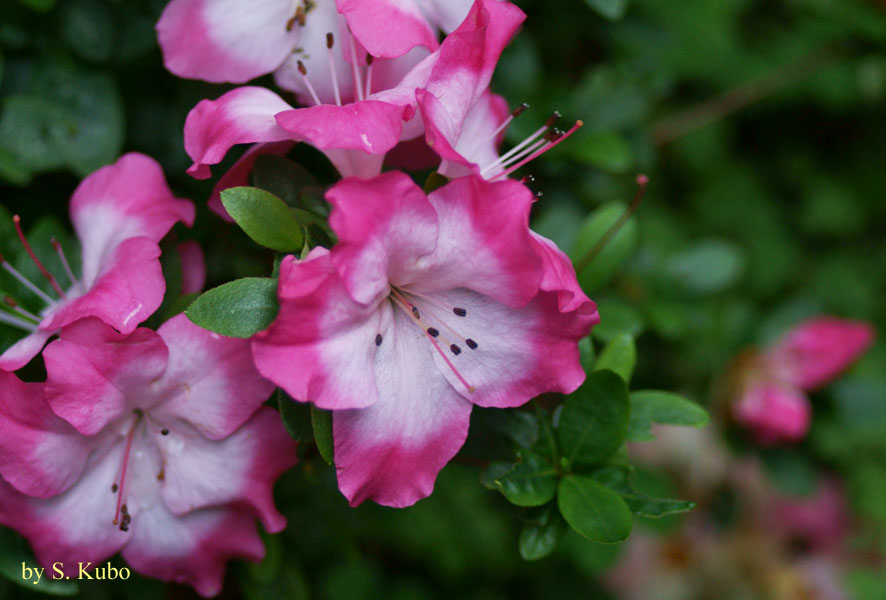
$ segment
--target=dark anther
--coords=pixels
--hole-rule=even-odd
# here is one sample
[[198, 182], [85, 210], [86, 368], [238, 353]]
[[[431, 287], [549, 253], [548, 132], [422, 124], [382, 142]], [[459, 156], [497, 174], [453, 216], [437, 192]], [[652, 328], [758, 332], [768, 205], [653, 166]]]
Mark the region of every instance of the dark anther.
[[366, 58], [366, 62], [367, 66], [371, 66], [373, 62], [374, 58], [372, 55], [367, 53]]
[[9, 296], [5, 296], [3, 299], [5, 303], [9, 306], [13, 308], [17, 307], [17, 304], [14, 299]]
[[561, 115], [558, 111], [554, 111], [550, 117], [546, 120], [545, 125], [547, 127], [552, 127], [560, 119]]
[[165, 479], [165, 470], [161, 470], [158, 474], [157, 476], [157, 480], [160, 481], [164, 481]]
[[450, 349], [454, 355], [457, 355], [461, 353], [461, 348], [455, 344], [450, 345]]
[[453, 313], [458, 316], [461, 317], [465, 317], [467, 313], [467, 312], [464, 308], [456, 307], [454, 308], [453, 309]]
[[121, 507], [121, 514], [125, 516], [128, 515], [128, 508], [126, 504], [124, 502]]
[[307, 75], [307, 71], [305, 66], [301, 60], [297, 60], [297, 66], [298, 70], [301, 74], [306, 76]]
[[478, 345], [473, 339], [469, 338], [465, 340], [467, 345], [470, 349], [474, 350], [478, 348]]
[[333, 33], [330, 32], [326, 34], [326, 44], [328, 49], [329, 49], [333, 48], [334, 42], [334, 38]]
[[117, 483], [114, 483], [111, 487], [112, 494], [117, 492], [119, 488]]
[[380, 333], [376, 335], [375, 340], [375, 344], [376, 346], [380, 346], [381, 345], [383, 340], [383, 337]]
[[420, 313], [417, 307], [413, 306], [412, 307], [412, 312], [416, 319], [421, 319]]
[[524, 102], [518, 106], [512, 111], [511, 115], [515, 118], [519, 116], [529, 108], [529, 104]]
[[161, 430], [161, 435], [163, 435], [165, 436], [169, 434], [169, 430], [166, 428], [165, 428]]
[[438, 337], [440, 332], [435, 328], [432, 327], [427, 330], [429, 335], [433, 337]]

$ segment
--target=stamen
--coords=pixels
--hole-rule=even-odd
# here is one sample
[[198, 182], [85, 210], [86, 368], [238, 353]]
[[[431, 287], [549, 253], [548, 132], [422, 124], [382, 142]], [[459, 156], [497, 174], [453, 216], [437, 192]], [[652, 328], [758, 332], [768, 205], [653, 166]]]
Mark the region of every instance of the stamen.
[[73, 273], [62, 247], [60, 243], [54, 238], [52, 238], [51, 243], [55, 249], [59, 257], [65, 271], [71, 283], [72, 284], [76, 284], [77, 280]]
[[421, 316], [419, 310], [416, 306], [412, 305], [411, 310], [416, 319], [421, 319]]
[[479, 347], [478, 346], [477, 342], [470, 338], [465, 339], [466, 343], [470, 349], [475, 350]]
[[6, 295], [3, 299], [4, 303], [10, 307], [16, 312], [21, 315], [37, 323], [41, 321], [40, 317], [26, 310], [20, 306], [18, 304], [14, 299]]
[[429, 327], [427, 331], [428, 331], [428, 334], [435, 338], [439, 336], [440, 334], [439, 330], [435, 328], [431, 327]]
[[117, 493], [119, 487], [117, 483], [113, 483], [115, 484], [112, 484], [111, 489], [112, 493]]
[[30, 291], [43, 300], [46, 304], [51, 305], [55, 304], [55, 301], [25, 277], [17, 270], [0, 254], [0, 265]]
[[461, 353], [461, 348], [455, 344], [451, 344], [450, 346], [450, 350], [451, 350], [453, 354], [458, 355]]
[[23, 330], [29, 332], [33, 332], [37, 330], [37, 326], [29, 322], [14, 316], [4, 311], [0, 311], [0, 322]]
[[514, 119], [524, 113], [529, 108], [529, 104], [524, 102], [516, 107], [497, 129], [491, 134], [490, 139], [494, 140]]
[[377, 347], [381, 345], [383, 340], [383, 337], [380, 333], [376, 335], [375, 340], [375, 344]]
[[[113, 524], [116, 525], [120, 522], [121, 509], [124, 515], [127, 515], [126, 506], [122, 502], [124, 491], [124, 487], [130, 454], [137, 426], [141, 420], [142, 412], [137, 410], [135, 419], [127, 435], [119, 484], [119, 491]], [[124, 518], [124, 523], [128, 522]]]
[[520, 143], [515, 146], [499, 158], [481, 169], [481, 176], [486, 177], [489, 171], [490, 171], [504, 162], [510, 159], [516, 154], [535, 141], [536, 139], [547, 131], [548, 127], [545, 125], [534, 132]]
[[287, 21], [286, 28], [287, 31], [291, 31], [296, 23], [303, 27], [306, 21], [306, 15], [304, 6], [298, 5], [295, 11], [294, 16]]
[[326, 34], [327, 53], [336, 102], [338, 106], [342, 106], [341, 94], [338, 82], [334, 56], [333, 54], [334, 38], [333, 34], [330, 32]]
[[[476, 389], [468, 383], [449, 359], [442, 350], [434, 337], [429, 333], [429, 329], [422, 324], [407, 307], [404, 302], [401, 295], [395, 293], [390, 296], [394, 303], [409, 316], [413, 319], [413, 322], [421, 328], [435, 349], [462, 384], [466, 387], [469, 392], [473, 393]], [[454, 344], [453, 347], [458, 348]]]
[[365, 97], [367, 98], [371, 95], [372, 79], [372, 72], [373, 74], [372, 66], [374, 57], [370, 54], [367, 53], [366, 58], [367, 71], [366, 72], [366, 84]]
[[363, 88], [359, 64], [357, 63], [356, 46], [356, 41], [351, 33], [350, 47], [350, 51], [352, 63], [352, 72], [354, 80], [355, 92], [358, 100], [360, 101], [364, 100], [363, 92]]
[[322, 104], [316, 92], [307, 77], [307, 70], [305, 66], [301, 60], [298, 60], [297, 63], [298, 70], [313, 100], [317, 106]]
[[464, 308], [456, 307], [452, 309], [454, 314], [460, 317], [465, 317], [467, 313], [467, 312]]
[[36, 256], [26, 239], [21, 228], [20, 221], [20, 215], [13, 215], [13, 220], [19, 239], [32, 260], [40, 271], [42, 276], [46, 279], [61, 298], [66, 299], [66, 295], [57, 282], [55, 278], [43, 265]]
[[578, 120], [569, 131], [557, 136], [553, 141], [520, 162], [495, 176], [490, 179], [490, 181], [494, 181], [499, 178], [506, 177], [514, 171], [548, 151], [572, 135], [576, 131], [583, 126], [583, 121]]

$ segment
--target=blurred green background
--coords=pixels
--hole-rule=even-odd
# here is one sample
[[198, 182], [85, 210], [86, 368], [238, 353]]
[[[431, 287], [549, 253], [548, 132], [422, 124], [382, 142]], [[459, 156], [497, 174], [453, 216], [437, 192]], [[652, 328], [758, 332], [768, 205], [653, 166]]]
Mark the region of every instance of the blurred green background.
[[[869, 321], [886, 332], [886, 4], [882, 0], [527, 0], [515, 2], [529, 14], [525, 27], [505, 52], [493, 85], [513, 105], [527, 101], [532, 107], [509, 129], [508, 143], [517, 143], [555, 110], [586, 124], [574, 137], [528, 167], [542, 196], [534, 212], [535, 227], [577, 258], [634, 196], [636, 172], [648, 173], [651, 184], [637, 214], [582, 275], [582, 284], [599, 306], [603, 322], [593, 333], [598, 346], [626, 332], [636, 340], [638, 357], [632, 387], [669, 389], [708, 405], [725, 366], [741, 349], [770, 341], [799, 319], [822, 313]], [[142, 151], [160, 160], [176, 193], [196, 200], [199, 212], [195, 231], [177, 230], [180, 238], [197, 238], [206, 247], [210, 286], [244, 275], [268, 275], [268, 258], [237, 229], [224, 225], [204, 207], [213, 182], [197, 182], [184, 173], [189, 163], [181, 144], [186, 112], [202, 98], [219, 96], [227, 87], [177, 79], [164, 71], [153, 29], [164, 0], [3, 0], [0, 15], [0, 252], [17, 253], [9, 215], [17, 211], [36, 241], [68, 228], [66, 202], [80, 178], [126, 151]], [[268, 539], [269, 557], [261, 566], [234, 564], [222, 597], [356, 599], [463, 598], [467, 599], [620, 597], [600, 580], [624, 549], [591, 543], [570, 531], [552, 557], [525, 563], [516, 550], [522, 512], [480, 485], [469, 449], [440, 475], [434, 496], [405, 511], [366, 505], [352, 511], [335, 488], [333, 471], [311, 455], [278, 484], [278, 503], [291, 521], [286, 533]], [[796, 448], [758, 451], [719, 421], [711, 426], [733, 455], [759, 454], [775, 487], [801, 494], [810, 492], [818, 472], [834, 473], [845, 483], [855, 525], [840, 567], [840, 581], [849, 597], [864, 600], [886, 597], [886, 345], [880, 340], [845, 378], [813, 397], [815, 415], [812, 433]], [[192, 597], [190, 589], [134, 578], [126, 583], [80, 585], [83, 598]], [[659, 470], [638, 479], [651, 490], [688, 495], [680, 474]], [[750, 592], [691, 598], [797, 598], [761, 583]], [[3, 598], [30, 597], [31, 592], [0, 578]], [[682, 519], [672, 518], [648, 525], [659, 532], [679, 531]], [[14, 339], [12, 332], [0, 327], [0, 347]], [[714, 520], [727, 532], [732, 524], [727, 513]], [[740, 492], [728, 502], [741, 506]]]

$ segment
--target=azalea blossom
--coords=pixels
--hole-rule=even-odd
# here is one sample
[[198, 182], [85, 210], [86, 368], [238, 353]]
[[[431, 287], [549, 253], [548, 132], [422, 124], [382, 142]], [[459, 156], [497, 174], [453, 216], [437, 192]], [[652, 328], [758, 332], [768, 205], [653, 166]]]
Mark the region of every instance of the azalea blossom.
[[274, 387], [255, 371], [247, 341], [222, 337], [191, 324], [183, 314], [166, 322], [157, 332], [142, 328], [123, 335], [95, 318], [85, 318], [68, 327], [43, 351], [48, 375], [47, 384], [23, 383], [13, 374], [0, 372], [0, 475], [0, 521], [28, 538], [41, 565], [63, 562], [67, 575], [76, 576], [78, 563], [95, 565], [120, 551], [132, 568], [151, 577], [188, 583], [206, 596], [220, 592], [225, 561], [234, 556], [260, 560], [265, 552], [254, 521], [257, 516], [270, 533], [284, 529], [286, 519], [275, 509], [271, 489], [276, 478], [295, 462], [295, 447], [274, 411], [260, 406]]
[[[415, 139], [424, 132], [421, 118], [415, 118], [418, 100], [417, 91], [434, 82], [432, 89], [449, 101], [442, 88], [449, 89], [454, 101], [462, 102], [463, 90], [469, 88], [468, 95], [483, 94], [501, 52], [526, 16], [510, 3], [495, 0], [476, 0], [462, 24], [431, 55], [421, 48], [397, 58], [377, 60], [372, 53], [354, 50], [354, 36], [347, 37], [343, 45], [332, 32], [325, 37], [329, 65], [337, 64], [334, 57], [351, 55], [349, 66], [353, 76], [345, 79], [332, 75], [330, 88], [315, 85], [315, 69], [301, 61], [296, 71], [308, 93], [298, 98], [306, 108], [294, 108], [273, 92], [264, 88], [248, 86], [233, 90], [214, 100], [203, 100], [189, 113], [185, 127], [185, 149], [194, 162], [188, 172], [198, 178], [210, 177], [209, 165], [219, 163], [233, 145], [244, 143], [257, 143], [226, 176], [225, 185], [244, 185], [257, 155], [263, 152], [283, 153], [286, 142], [304, 141], [321, 150], [343, 176], [372, 177], [380, 172], [385, 155], [402, 141]], [[212, 208], [223, 214], [214, 192]]]
[[749, 355], [739, 366], [740, 376], [738, 399], [732, 406], [732, 412], [737, 421], [752, 432], [760, 443], [769, 444], [799, 440], [806, 435], [811, 421], [811, 406], [805, 392], [813, 390], [827, 383], [852, 364], [873, 343], [874, 331], [868, 324], [824, 316], [804, 321], [787, 332], [779, 342], [762, 353]]
[[333, 207], [329, 222], [340, 242], [330, 251], [317, 247], [301, 262], [290, 255], [281, 263], [278, 293], [281, 311], [270, 328], [254, 337], [253, 354], [259, 370], [295, 398], [333, 411], [334, 451], [340, 489], [354, 506], [368, 498], [389, 506], [405, 507], [430, 494], [438, 471], [455, 455], [466, 439], [472, 406], [515, 407], [544, 392], [572, 393], [584, 379], [576, 344], [599, 319], [595, 305], [579, 288], [569, 259], [550, 242], [527, 228], [533, 193], [516, 181], [489, 183], [475, 176], [457, 179], [426, 196], [406, 175], [392, 171], [371, 180], [345, 179], [326, 194]]
[[27, 242], [17, 216], [14, 221], [21, 243], [54, 291], [47, 293], [30, 281], [0, 255], [0, 266], [23, 285], [45, 307], [37, 314], [27, 311], [19, 302], [9, 297], [4, 298], [5, 311], [0, 308], [0, 322], [22, 329], [28, 334], [0, 355], [0, 369], [10, 371], [20, 368], [38, 354], [48, 339], [60, 329], [84, 317], [94, 316], [124, 333], [131, 332], [161, 305], [165, 288], [159, 257], [161, 253], [158, 243], [177, 221], [193, 225], [194, 207], [190, 201], [176, 198], [167, 185], [160, 166], [148, 156], [132, 153], [123, 156], [115, 163], [100, 169], [83, 180], [73, 194], [70, 205], [70, 216], [81, 245], [81, 271], [78, 277], [72, 270], [61, 245], [54, 243], [65, 272], [54, 275], [42, 265]]

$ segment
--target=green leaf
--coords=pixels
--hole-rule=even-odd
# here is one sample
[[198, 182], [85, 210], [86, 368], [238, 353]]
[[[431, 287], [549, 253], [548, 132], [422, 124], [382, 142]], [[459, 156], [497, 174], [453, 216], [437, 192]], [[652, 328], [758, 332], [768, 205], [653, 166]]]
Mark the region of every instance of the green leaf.
[[506, 473], [498, 477], [495, 481], [496, 487], [511, 503], [521, 506], [539, 506], [545, 504], [555, 497], [557, 484], [557, 472], [544, 458], [528, 450], [523, 450], [518, 454], [522, 460]]
[[631, 511], [619, 494], [587, 476], [569, 475], [561, 480], [558, 489], [557, 503], [562, 516], [571, 527], [586, 538], [603, 543], [615, 543], [623, 541], [629, 536], [632, 525]]
[[655, 439], [651, 432], [651, 423], [700, 427], [706, 425], [710, 419], [706, 410], [697, 404], [674, 393], [659, 391], [646, 390], [631, 393], [630, 397], [631, 405], [631, 417], [627, 437], [628, 441], [651, 441]]
[[306, 403], [295, 401], [285, 393], [282, 389], [277, 389], [277, 402], [278, 408], [284, 427], [289, 435], [295, 440], [302, 442], [309, 440], [312, 436], [312, 420], [310, 406]]
[[300, 197], [301, 193], [304, 188], [318, 185], [316, 178], [303, 166], [285, 157], [268, 154], [257, 157], [251, 173], [251, 178], [254, 186], [267, 191], [275, 195], [291, 207], [297, 207], [306, 208], [301, 204]]
[[612, 131], [599, 131], [583, 137], [580, 144], [576, 145], [572, 152], [576, 158], [602, 170], [614, 173], [624, 173], [630, 169], [634, 162], [631, 147], [621, 135]]
[[268, 278], [244, 278], [221, 285], [200, 295], [185, 312], [189, 319], [200, 327], [229, 337], [248, 338], [269, 326], [273, 321], [278, 311], [278, 306], [276, 294], [277, 280]]
[[588, 5], [600, 15], [609, 20], [616, 21], [622, 19], [626, 12], [628, 5], [628, 0], [585, 0]]
[[533, 561], [543, 558], [555, 550], [560, 540], [567, 530], [567, 525], [552, 503], [530, 513], [520, 532], [518, 544], [520, 555], [524, 560]]
[[434, 171], [427, 178], [423, 189], [425, 194], [429, 194], [447, 184], [451, 180], [438, 172]]
[[634, 492], [635, 493], [621, 494], [632, 513], [645, 517], [656, 518], [660, 518], [675, 514], [684, 513], [696, 507], [694, 502], [673, 499], [657, 498]]
[[[589, 292], [599, 289], [611, 279], [621, 265], [633, 252], [637, 244], [637, 226], [634, 219], [627, 221], [592, 261], [578, 276], [579, 283], [585, 291]], [[586, 217], [579, 230], [570, 256], [576, 261], [595, 246], [624, 213], [626, 207], [618, 203], [610, 203], [599, 208]]]
[[584, 371], [587, 373], [593, 371], [593, 366], [597, 358], [594, 344], [590, 336], [580, 339], [579, 341], [580, 363]]
[[319, 409], [312, 405], [311, 408], [311, 418], [314, 437], [316, 443], [320, 454], [327, 464], [332, 465], [334, 457], [334, 449], [332, 429], [332, 415], [331, 411]]
[[625, 382], [629, 382], [635, 366], [637, 357], [635, 343], [633, 337], [629, 334], [625, 333], [617, 336], [608, 343], [601, 352], [595, 363], [594, 370], [597, 371], [607, 369], [612, 371], [619, 375]]
[[[56, 581], [52, 579], [53, 573], [52, 569], [48, 570], [38, 564], [27, 544], [20, 536], [11, 530], [0, 527], [0, 574], [10, 581], [31, 591], [60, 596], [74, 596], [78, 594], [78, 587], [75, 582], [62, 579]], [[36, 574], [28, 580], [24, 579], [23, 567], [31, 569], [40, 568], [42, 573], [39, 583], [36, 582]]]
[[628, 390], [623, 380], [611, 371], [604, 370], [591, 373], [581, 387], [567, 398], [559, 418], [558, 432], [561, 450], [570, 464], [576, 466], [596, 464], [612, 454], [623, 444], [628, 427], [630, 408]]
[[296, 252], [302, 249], [304, 242], [304, 232], [291, 209], [279, 198], [271, 193], [261, 189], [243, 186], [226, 189], [221, 192], [221, 201], [229, 214], [254, 242], [280, 252]]

